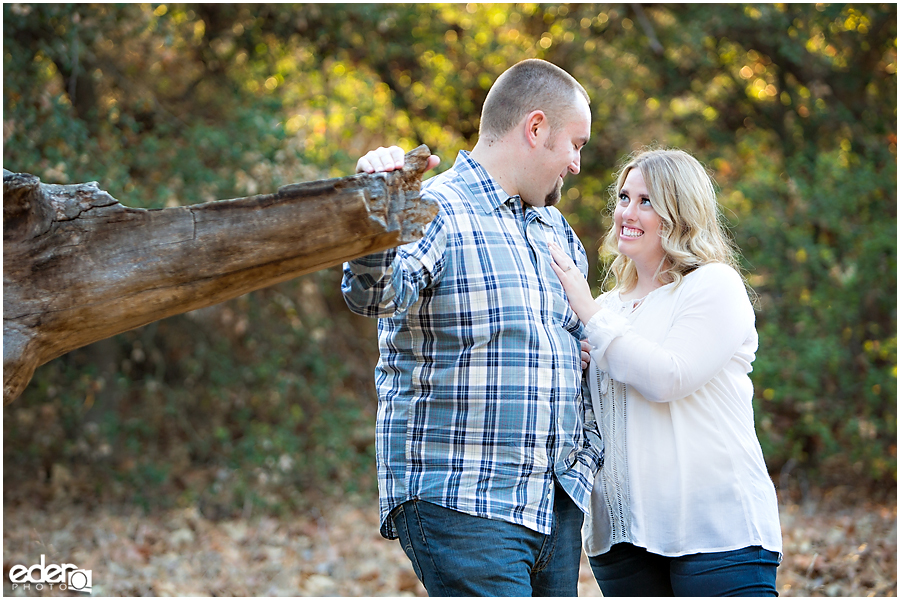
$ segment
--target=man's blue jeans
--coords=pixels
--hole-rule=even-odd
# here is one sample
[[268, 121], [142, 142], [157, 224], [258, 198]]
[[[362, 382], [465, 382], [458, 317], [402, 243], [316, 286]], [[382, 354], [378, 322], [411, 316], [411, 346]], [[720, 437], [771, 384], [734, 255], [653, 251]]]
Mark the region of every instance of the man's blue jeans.
[[577, 590], [581, 551], [580, 531], [584, 515], [559, 485], [555, 487], [554, 518], [551, 534], [544, 535], [523, 526], [499, 520], [476, 517], [421, 500], [410, 500], [397, 507], [391, 514], [403, 548], [430, 596], [577, 596]]
[[631, 596], [652, 597], [675, 596], [705, 597], [718, 596], [778, 596], [776, 585], [777, 554], [757, 546], [753, 546], [733, 551], [694, 554], [678, 557], [667, 557], [651, 553], [644, 549], [627, 543], [621, 543], [613, 546], [607, 553], [589, 558], [592, 570], [604, 596]]

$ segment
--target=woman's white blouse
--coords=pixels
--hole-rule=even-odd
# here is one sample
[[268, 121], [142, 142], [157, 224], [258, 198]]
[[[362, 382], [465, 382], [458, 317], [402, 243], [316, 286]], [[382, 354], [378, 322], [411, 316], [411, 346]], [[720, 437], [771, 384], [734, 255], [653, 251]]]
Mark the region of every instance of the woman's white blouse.
[[605, 444], [605, 464], [596, 477], [590, 513], [584, 524], [583, 539], [588, 556], [605, 553], [614, 543], [627, 542], [665, 556], [733, 550], [757, 544], [781, 555], [782, 545], [775, 487], [769, 477], [755, 430], [752, 403], [753, 387], [748, 375], [758, 344], [754, 312], [739, 274], [725, 264], [709, 264], [689, 273], [680, 285], [669, 284], [651, 292], [635, 307], [633, 301], [622, 301], [617, 291], [604, 294], [595, 300], [602, 308], [586, 325], [586, 336], [593, 348], [589, 373], [592, 400]]

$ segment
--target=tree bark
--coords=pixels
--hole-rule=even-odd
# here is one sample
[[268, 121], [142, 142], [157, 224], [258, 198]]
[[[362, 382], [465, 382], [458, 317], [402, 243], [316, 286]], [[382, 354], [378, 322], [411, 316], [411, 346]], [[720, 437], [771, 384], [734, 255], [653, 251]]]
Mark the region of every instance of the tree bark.
[[409, 153], [403, 171], [355, 176], [283, 186], [276, 193], [159, 210], [127, 208], [93, 182], [70, 185], [43, 184], [34, 175], [4, 171], [4, 323], [3, 327], [4, 405], [18, 398], [38, 366], [74, 349], [169, 316], [205, 307], [282, 281], [421, 238], [439, 208], [418, 195], [430, 151], [423, 145]]

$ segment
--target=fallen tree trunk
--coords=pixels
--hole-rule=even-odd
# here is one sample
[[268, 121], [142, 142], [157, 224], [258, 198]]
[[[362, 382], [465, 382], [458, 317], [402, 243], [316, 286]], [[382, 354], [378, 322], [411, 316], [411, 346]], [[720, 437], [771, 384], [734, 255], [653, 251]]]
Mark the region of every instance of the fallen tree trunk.
[[271, 194], [156, 210], [128, 208], [93, 183], [68, 185], [43, 184], [33, 175], [4, 171], [4, 304], [3, 349], [4, 405], [19, 397], [38, 366], [74, 349], [169, 316], [205, 307], [300, 275], [332, 266], [350, 259], [419, 239], [437, 212], [437, 204], [420, 199], [419, 190], [430, 152], [424, 145], [408, 153], [404, 170], [288, 185]]

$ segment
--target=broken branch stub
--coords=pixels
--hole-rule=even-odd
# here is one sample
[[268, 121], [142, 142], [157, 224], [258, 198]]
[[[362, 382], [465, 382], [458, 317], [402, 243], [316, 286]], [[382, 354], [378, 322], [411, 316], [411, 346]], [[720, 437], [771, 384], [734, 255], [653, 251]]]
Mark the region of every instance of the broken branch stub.
[[169, 316], [205, 307], [282, 281], [421, 238], [438, 209], [436, 202], [420, 198], [419, 190], [430, 152], [425, 145], [408, 152], [403, 170], [387, 173], [365, 174], [284, 186], [272, 194], [155, 210], [128, 208], [93, 183], [68, 185], [43, 184], [34, 175], [4, 171], [4, 326], [3, 330], [4, 404], [10, 403], [20, 395], [38, 366], [74, 349]]

